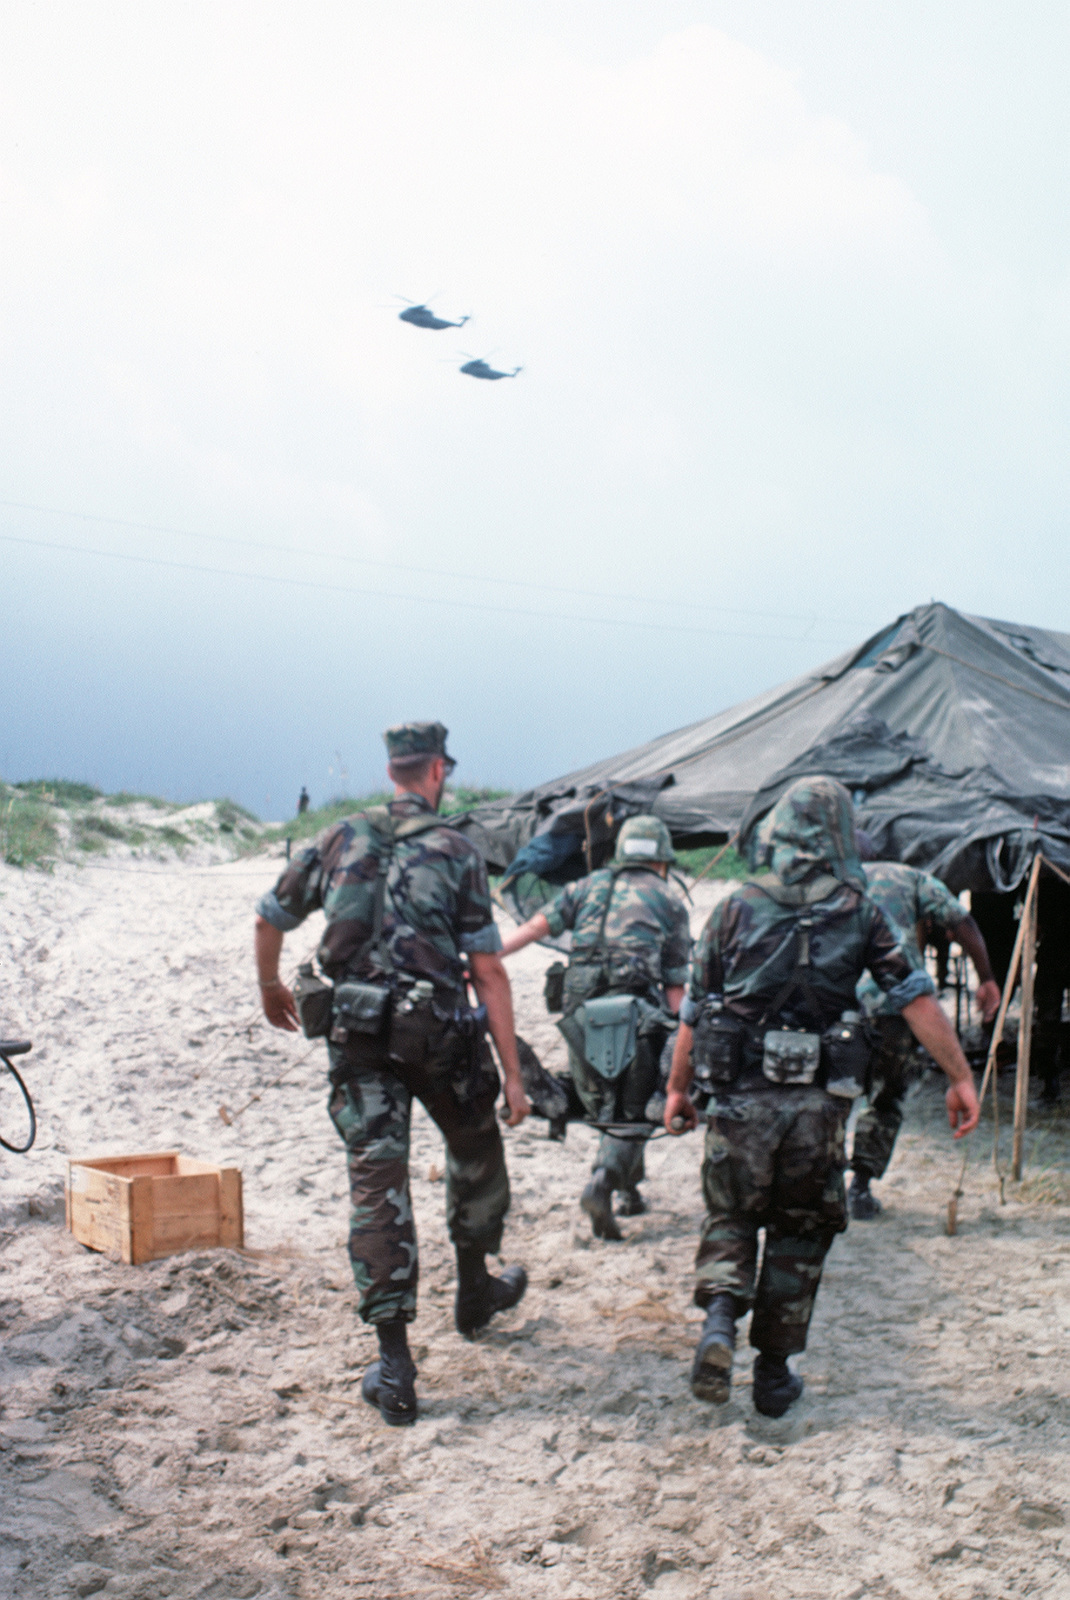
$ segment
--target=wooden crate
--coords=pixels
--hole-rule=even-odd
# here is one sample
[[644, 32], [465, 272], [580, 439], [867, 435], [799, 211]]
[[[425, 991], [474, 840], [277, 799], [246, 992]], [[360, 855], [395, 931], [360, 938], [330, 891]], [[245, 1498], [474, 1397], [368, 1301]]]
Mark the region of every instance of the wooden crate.
[[69, 1161], [66, 1195], [67, 1226], [80, 1243], [132, 1265], [193, 1249], [216, 1247], [242, 1248], [244, 1240], [241, 1170], [222, 1168], [171, 1151]]

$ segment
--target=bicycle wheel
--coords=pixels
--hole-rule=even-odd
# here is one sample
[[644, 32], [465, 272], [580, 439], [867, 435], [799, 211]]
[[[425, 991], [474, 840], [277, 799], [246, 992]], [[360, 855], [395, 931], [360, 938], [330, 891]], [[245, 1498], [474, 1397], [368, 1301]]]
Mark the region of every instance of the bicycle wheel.
[[[28, 1152], [35, 1142], [37, 1127], [34, 1105], [27, 1087], [20, 1074], [11, 1061], [5, 1055], [0, 1057], [19, 1090], [27, 1112], [29, 1133], [25, 1143], [15, 1144], [10, 1142], [0, 1134], [0, 1146], [11, 1152], [20, 1154]], [[6, 1106], [3, 1120], [6, 1120]]]

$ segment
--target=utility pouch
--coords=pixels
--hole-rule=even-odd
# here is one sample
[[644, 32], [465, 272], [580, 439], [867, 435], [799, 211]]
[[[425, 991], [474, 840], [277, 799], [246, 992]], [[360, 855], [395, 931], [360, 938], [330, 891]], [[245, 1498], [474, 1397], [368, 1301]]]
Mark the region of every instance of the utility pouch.
[[565, 1002], [565, 983], [566, 965], [561, 962], [555, 962], [546, 970], [543, 994], [547, 1012], [554, 1013], [563, 1011]]
[[384, 1032], [390, 1009], [391, 990], [386, 986], [353, 980], [347, 980], [335, 986], [333, 1011], [334, 1021], [331, 1037], [334, 1042], [343, 1043], [349, 1034], [379, 1037]]
[[630, 995], [613, 995], [586, 1001], [575, 1014], [583, 1029], [584, 1055], [590, 1066], [604, 1079], [612, 1082], [623, 1073], [635, 1057], [639, 1014], [639, 1006], [635, 997]]
[[762, 1068], [764, 1076], [773, 1083], [784, 1085], [809, 1085], [814, 1082], [821, 1060], [821, 1036], [815, 1033], [786, 1030], [776, 1030], [764, 1033]]
[[724, 1011], [721, 1001], [708, 1000], [704, 1002], [693, 1032], [692, 1060], [696, 1078], [703, 1084], [729, 1085], [736, 1079], [741, 1066], [744, 1026], [739, 1020]]
[[822, 1035], [821, 1048], [826, 1092], [851, 1101], [866, 1091], [872, 1052], [872, 1048], [865, 1022], [858, 1013], [845, 1012], [839, 1021], [829, 1026]]
[[307, 1038], [313, 1039], [327, 1036], [331, 1030], [331, 1018], [333, 999], [333, 987], [317, 976], [311, 963], [301, 964], [292, 988], [295, 1005], [303, 1032]]

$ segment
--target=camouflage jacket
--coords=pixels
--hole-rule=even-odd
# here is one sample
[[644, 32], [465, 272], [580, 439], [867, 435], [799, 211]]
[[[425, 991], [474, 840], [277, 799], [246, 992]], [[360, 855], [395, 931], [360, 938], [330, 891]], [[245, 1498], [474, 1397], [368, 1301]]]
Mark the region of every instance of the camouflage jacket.
[[[686, 984], [691, 948], [688, 913], [681, 900], [649, 866], [625, 866], [601, 869], [569, 885], [543, 908], [554, 937], [569, 928], [573, 934], [566, 988], [566, 1008], [605, 987], [657, 995], [663, 987]], [[604, 981], [583, 982], [579, 968], [596, 969], [600, 963], [604, 966]], [[607, 904], [604, 933], [598, 938]]]
[[791, 976], [796, 964], [798, 947], [797, 926], [804, 908], [813, 920], [810, 934], [811, 984], [817, 1015], [810, 1007], [798, 989], [769, 1018], [769, 1025], [820, 1031], [856, 1005], [855, 986], [867, 966], [895, 1011], [933, 989], [932, 979], [900, 949], [899, 936], [877, 904], [848, 884], [835, 884], [825, 896], [804, 907], [779, 903], [754, 877], [715, 907], [697, 944], [688, 996], [681, 1011], [682, 1021], [694, 1023], [706, 994], [722, 994], [726, 1010], [748, 1023], [758, 1024]]
[[[918, 942], [917, 927], [920, 922], [930, 923], [952, 935], [967, 914], [959, 901], [942, 882], [930, 874], [900, 863], [875, 861], [864, 866], [869, 895], [880, 907], [898, 935], [903, 953], [918, 969], [924, 966], [922, 951]], [[867, 972], [857, 985], [857, 998], [869, 1015], [894, 1013], [895, 1009]]]
[[[475, 846], [445, 821], [396, 843], [386, 882], [382, 938], [387, 955], [386, 968], [456, 990], [464, 989], [462, 953], [495, 952], [502, 943], [493, 918], [485, 864]], [[367, 814], [358, 813], [329, 827], [309, 846], [297, 853], [274, 887], [257, 905], [258, 914], [284, 932], [294, 929], [311, 913], [322, 908], [327, 924], [317, 955], [324, 973], [334, 981], [347, 976], [369, 979], [384, 971], [371, 954], [362, 960], [359, 953], [373, 931], [375, 892], [382, 840]], [[387, 807], [394, 822], [435, 815], [426, 799], [408, 794]]]

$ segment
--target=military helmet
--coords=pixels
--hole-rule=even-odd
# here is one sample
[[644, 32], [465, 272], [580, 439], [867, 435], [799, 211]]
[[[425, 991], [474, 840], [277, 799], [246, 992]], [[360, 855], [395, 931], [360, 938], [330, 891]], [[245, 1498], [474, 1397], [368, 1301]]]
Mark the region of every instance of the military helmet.
[[652, 863], [672, 863], [676, 860], [669, 831], [661, 820], [651, 815], [641, 815], [630, 818], [624, 822], [617, 836], [614, 860], [619, 863], [637, 865]]

